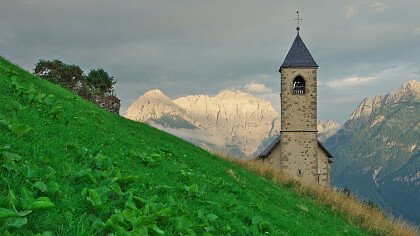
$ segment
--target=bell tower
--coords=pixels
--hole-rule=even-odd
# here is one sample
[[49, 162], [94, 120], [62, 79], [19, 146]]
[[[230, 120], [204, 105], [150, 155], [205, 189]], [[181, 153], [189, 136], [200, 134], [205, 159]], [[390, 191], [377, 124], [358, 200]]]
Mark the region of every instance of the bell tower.
[[297, 35], [279, 71], [281, 75], [280, 81], [281, 85], [281, 125], [280, 148], [280, 154], [274, 161], [280, 171], [285, 173], [294, 178], [307, 183], [319, 183], [318, 158], [317, 121], [317, 72], [318, 66], [302, 40], [299, 33], [299, 20], [301, 20], [298, 15], [298, 19]]

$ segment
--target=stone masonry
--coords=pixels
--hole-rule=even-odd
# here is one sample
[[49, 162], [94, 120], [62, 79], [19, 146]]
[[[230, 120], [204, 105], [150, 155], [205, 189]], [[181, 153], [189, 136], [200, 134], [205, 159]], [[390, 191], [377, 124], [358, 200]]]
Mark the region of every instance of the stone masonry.
[[[295, 178], [307, 183], [314, 182], [318, 182], [318, 153], [317, 130], [317, 87], [316, 68], [281, 68], [281, 105], [282, 109], [281, 114], [281, 128], [280, 155], [275, 163], [280, 170]], [[293, 94], [293, 81], [297, 76], [301, 76], [305, 81], [305, 94]]]

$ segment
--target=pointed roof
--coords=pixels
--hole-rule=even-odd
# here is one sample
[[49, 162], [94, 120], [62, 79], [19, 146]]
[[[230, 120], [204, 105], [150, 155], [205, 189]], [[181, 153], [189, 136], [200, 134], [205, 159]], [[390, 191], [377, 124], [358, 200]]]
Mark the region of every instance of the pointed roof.
[[318, 67], [318, 66], [307, 48], [301, 38], [298, 31], [298, 33], [285, 59], [283, 63], [280, 68], [301, 67]]

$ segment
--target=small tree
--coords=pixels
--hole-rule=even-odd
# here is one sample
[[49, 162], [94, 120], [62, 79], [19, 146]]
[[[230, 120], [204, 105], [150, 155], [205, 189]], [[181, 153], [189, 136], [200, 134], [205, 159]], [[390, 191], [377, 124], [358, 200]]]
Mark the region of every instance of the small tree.
[[79, 66], [66, 64], [59, 60], [54, 60], [50, 61], [46, 60], [40, 60], [36, 65], [34, 71], [36, 75], [68, 89], [76, 93], [80, 96], [111, 112], [118, 114], [120, 107], [120, 100], [112, 94], [108, 94], [113, 92], [113, 87], [115, 83], [114, 79], [107, 72], [100, 68], [89, 72], [88, 76], [85, 76], [83, 71]]
[[36, 65], [34, 70], [36, 75], [52, 82], [68, 88], [69, 89], [77, 92], [82, 90], [85, 83], [85, 78], [83, 70], [79, 66], [75, 65], [70, 65], [66, 64], [59, 60], [48, 61], [46, 60], [40, 60]]
[[63, 64], [62, 62], [58, 60], [48, 61], [44, 60], [40, 60], [36, 65], [34, 71], [37, 76], [41, 77], [50, 81], [54, 83], [61, 84], [60, 68], [64, 65]]
[[109, 76], [109, 74], [101, 68], [95, 70], [91, 70], [87, 76], [86, 79], [89, 85], [93, 87], [97, 90], [102, 94], [108, 93], [113, 91], [113, 87], [115, 83], [113, 77]]

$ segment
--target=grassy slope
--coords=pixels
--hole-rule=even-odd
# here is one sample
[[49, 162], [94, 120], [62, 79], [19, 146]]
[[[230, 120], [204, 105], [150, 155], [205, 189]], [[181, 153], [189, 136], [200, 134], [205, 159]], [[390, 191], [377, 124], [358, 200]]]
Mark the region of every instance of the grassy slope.
[[[219, 158], [185, 141], [145, 125], [128, 120], [102, 110], [59, 87], [37, 78], [0, 58], [0, 187], [0, 208], [9, 209], [15, 208], [19, 211], [32, 208], [33, 212], [26, 216], [5, 219], [0, 217], [0, 230], [21, 233], [50, 231], [67, 235], [101, 233], [112, 231], [137, 230], [137, 235], [141, 232], [158, 233], [157, 226], [167, 234], [202, 234], [208, 231], [213, 234], [259, 234], [267, 231], [275, 235], [341, 234], [345, 232], [355, 235], [367, 234], [366, 230], [351, 225], [338, 213], [327, 207], [317, 205], [311, 200], [300, 196], [286, 187], [274, 183], [242, 168]], [[46, 195], [56, 206], [42, 210], [34, 209], [32, 201]], [[121, 179], [127, 176], [138, 176], [138, 181], [124, 184]], [[101, 202], [95, 199], [96, 193], [100, 194]], [[120, 182], [111, 181], [115, 177], [119, 177]], [[24, 185], [30, 194], [24, 194]], [[22, 226], [18, 229], [6, 225]], [[46, 184], [46, 190], [41, 183], [36, 181], [41, 181]], [[14, 153], [24, 158], [19, 160]], [[85, 187], [91, 190], [82, 191]]]

